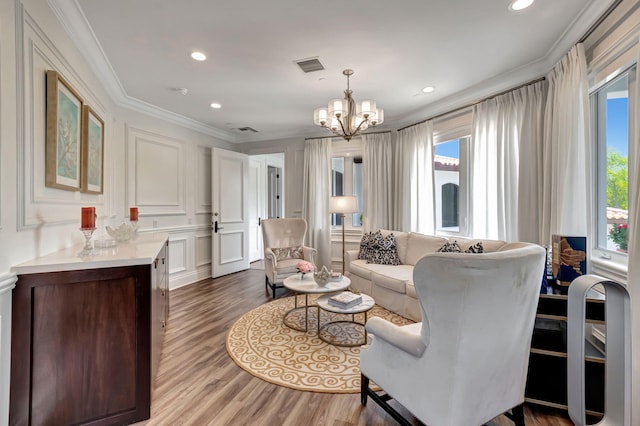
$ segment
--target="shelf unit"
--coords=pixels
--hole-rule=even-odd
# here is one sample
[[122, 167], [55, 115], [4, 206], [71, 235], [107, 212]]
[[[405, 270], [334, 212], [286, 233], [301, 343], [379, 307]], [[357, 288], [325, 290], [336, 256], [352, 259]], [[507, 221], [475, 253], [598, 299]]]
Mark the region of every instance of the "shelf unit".
[[[567, 410], [567, 355], [566, 350], [567, 332], [567, 296], [541, 294], [539, 301], [531, 346], [529, 367], [525, 397], [526, 402]], [[602, 417], [604, 410], [604, 387], [605, 357], [595, 337], [591, 333], [586, 338], [585, 374], [586, 386], [586, 399], [587, 414], [595, 419]], [[605, 315], [605, 300], [601, 293], [592, 290], [587, 299], [586, 316], [587, 324], [591, 326], [604, 325]]]

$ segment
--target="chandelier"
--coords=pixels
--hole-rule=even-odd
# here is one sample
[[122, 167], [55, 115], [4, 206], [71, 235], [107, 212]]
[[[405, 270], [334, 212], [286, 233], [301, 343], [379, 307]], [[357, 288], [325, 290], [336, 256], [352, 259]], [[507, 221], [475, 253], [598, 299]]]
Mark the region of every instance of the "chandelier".
[[341, 137], [349, 141], [354, 137], [359, 135], [370, 126], [373, 127], [383, 123], [384, 119], [384, 114], [383, 109], [376, 108], [376, 102], [372, 100], [366, 100], [356, 103], [352, 97], [352, 92], [349, 87], [349, 77], [355, 72], [351, 69], [347, 69], [342, 72], [347, 78], [347, 88], [344, 92], [344, 99], [334, 99], [330, 101], [327, 108], [317, 108], [314, 112], [314, 123], [330, 130], [337, 136]]

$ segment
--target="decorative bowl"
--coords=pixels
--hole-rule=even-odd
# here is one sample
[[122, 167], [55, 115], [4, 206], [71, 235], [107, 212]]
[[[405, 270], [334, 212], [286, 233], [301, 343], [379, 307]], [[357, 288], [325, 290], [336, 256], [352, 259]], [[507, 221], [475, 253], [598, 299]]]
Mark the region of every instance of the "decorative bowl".
[[136, 228], [133, 226], [124, 222], [120, 226], [114, 229], [107, 225], [105, 228], [108, 234], [118, 242], [128, 242], [136, 233]]
[[331, 276], [331, 272], [327, 270], [326, 266], [323, 266], [321, 270], [317, 272], [314, 272], [313, 275], [314, 280], [318, 286], [323, 287], [330, 281]]

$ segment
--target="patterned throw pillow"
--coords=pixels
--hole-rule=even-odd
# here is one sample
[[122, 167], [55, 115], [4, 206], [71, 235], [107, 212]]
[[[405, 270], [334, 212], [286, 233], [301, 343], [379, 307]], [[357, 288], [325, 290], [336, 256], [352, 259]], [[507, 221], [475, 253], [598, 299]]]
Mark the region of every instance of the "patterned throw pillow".
[[457, 241], [455, 241], [451, 243], [450, 242], [446, 242], [443, 246], [438, 249], [437, 252], [450, 252], [461, 253], [462, 251], [461, 249], [457, 243]]
[[370, 263], [386, 265], [400, 265], [401, 263], [398, 255], [395, 237], [392, 233], [384, 237], [379, 230], [376, 233], [372, 235], [372, 240], [370, 246], [369, 256], [366, 263]]
[[484, 252], [484, 248], [483, 247], [482, 242], [478, 242], [474, 245], [472, 245], [464, 251], [466, 252], [464, 253], [482, 253]]
[[374, 234], [370, 232], [364, 234], [361, 240], [358, 256], [358, 259], [368, 260], [371, 249]]
[[303, 251], [302, 246], [295, 246], [297, 247], [276, 248], [272, 248], [272, 250], [276, 256], [277, 261], [289, 259], [303, 259]]

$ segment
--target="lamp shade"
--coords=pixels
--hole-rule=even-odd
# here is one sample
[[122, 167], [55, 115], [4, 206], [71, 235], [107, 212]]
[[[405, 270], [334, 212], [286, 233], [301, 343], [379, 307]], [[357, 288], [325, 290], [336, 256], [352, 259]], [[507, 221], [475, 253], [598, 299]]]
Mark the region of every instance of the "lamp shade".
[[330, 196], [329, 211], [331, 213], [339, 213], [343, 214], [358, 213], [358, 206], [357, 197], [353, 196]]

